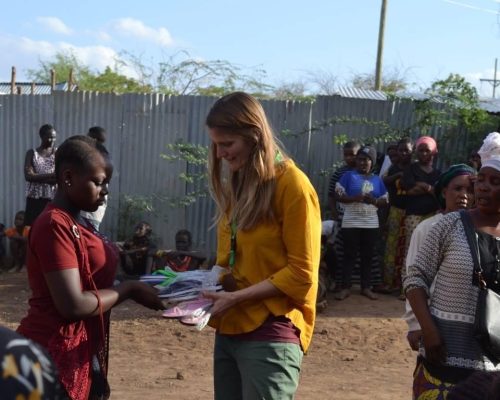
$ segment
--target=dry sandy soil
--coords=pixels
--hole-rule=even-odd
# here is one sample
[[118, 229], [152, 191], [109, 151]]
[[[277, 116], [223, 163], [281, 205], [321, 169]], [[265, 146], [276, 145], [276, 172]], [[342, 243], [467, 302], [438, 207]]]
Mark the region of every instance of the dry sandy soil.
[[[340, 302], [329, 296], [329, 306], [317, 319], [314, 338], [309, 353], [304, 357], [300, 385], [296, 396], [297, 400], [355, 399], [386, 400], [411, 398], [411, 377], [416, 356], [408, 347], [405, 337], [406, 325], [400, 318], [403, 312], [404, 304], [392, 296], [383, 296], [377, 301], [371, 301], [354, 293], [350, 298]], [[160, 312], [152, 312], [127, 301], [114, 310], [112, 316], [110, 366], [110, 380], [112, 391], [112, 399], [213, 399], [212, 380], [212, 351], [214, 332], [208, 327], [199, 332], [174, 321], [162, 319]], [[29, 294], [26, 272], [18, 273], [4, 273], [0, 275], [0, 323], [14, 329], [26, 311]]]

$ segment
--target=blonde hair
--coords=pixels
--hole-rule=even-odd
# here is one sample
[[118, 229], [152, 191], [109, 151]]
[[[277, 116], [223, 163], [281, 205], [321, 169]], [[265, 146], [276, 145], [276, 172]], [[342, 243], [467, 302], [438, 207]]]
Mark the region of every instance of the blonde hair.
[[212, 142], [209, 153], [209, 180], [212, 194], [217, 206], [216, 223], [226, 215], [230, 221], [236, 221], [238, 229], [246, 230], [250, 229], [260, 222], [274, 220], [272, 202], [275, 189], [276, 171], [284, 166], [283, 161], [287, 159], [281, 145], [274, 135], [261, 104], [251, 95], [241, 92], [234, 92], [219, 99], [210, 110], [206, 119], [206, 125], [210, 128], [217, 128], [227, 133], [241, 136], [251, 146], [251, 150], [248, 161], [240, 170], [232, 172], [225, 168], [221, 159], [217, 158], [217, 152], [216, 145]]

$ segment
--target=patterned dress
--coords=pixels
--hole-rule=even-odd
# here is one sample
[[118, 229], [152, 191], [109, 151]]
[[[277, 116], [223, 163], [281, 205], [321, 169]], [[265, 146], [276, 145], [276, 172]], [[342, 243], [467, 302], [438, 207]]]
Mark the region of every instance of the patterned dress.
[[[450, 388], [463, 379], [456, 379], [457, 376], [465, 376], [475, 371], [500, 371], [500, 364], [485, 353], [472, 334], [479, 288], [473, 282], [473, 261], [459, 212], [454, 212], [445, 215], [430, 231], [417, 255], [413, 264], [408, 266], [408, 273], [403, 282], [405, 293], [417, 288], [423, 288], [430, 297], [430, 312], [446, 346], [447, 355], [444, 365], [432, 368], [426, 364], [424, 346], [419, 349], [420, 361], [414, 379], [414, 399], [445, 399]], [[435, 285], [433, 293], [429, 295], [429, 290], [435, 278]]]

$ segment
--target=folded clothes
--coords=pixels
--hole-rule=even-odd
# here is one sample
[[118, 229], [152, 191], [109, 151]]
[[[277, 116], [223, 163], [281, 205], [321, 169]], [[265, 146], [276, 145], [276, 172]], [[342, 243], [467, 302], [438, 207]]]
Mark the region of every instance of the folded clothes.
[[176, 300], [177, 301], [187, 300], [186, 296], [191, 296], [188, 298], [194, 298], [198, 297], [204, 291], [217, 291], [223, 288], [220, 284], [215, 286], [202, 286], [177, 290], [173, 292], [169, 292], [165, 293], [160, 290], [158, 296], [163, 299], [168, 299], [172, 301]]
[[179, 293], [187, 291], [199, 290], [203, 286], [203, 282], [196, 280], [191, 279], [189, 280], [185, 280], [177, 281], [165, 287], [160, 288], [158, 294], [161, 295], [169, 295], [175, 293]]

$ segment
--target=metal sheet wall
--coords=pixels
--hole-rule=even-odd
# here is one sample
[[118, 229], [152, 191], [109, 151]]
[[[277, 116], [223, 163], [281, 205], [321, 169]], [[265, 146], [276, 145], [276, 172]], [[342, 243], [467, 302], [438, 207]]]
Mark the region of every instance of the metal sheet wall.
[[[160, 199], [166, 197], [180, 197], [194, 190], [206, 190], [206, 183], [188, 184], [179, 178], [180, 173], [204, 172], [204, 166], [193, 167], [181, 161], [167, 162], [160, 155], [167, 152], [166, 145], [181, 140], [195, 144], [208, 145], [208, 135], [203, 121], [215, 99], [211, 97], [176, 96], [172, 97], [159, 94], [135, 94], [121, 95], [80, 92], [56, 92], [52, 95], [12, 95], [0, 96], [0, 152], [3, 172], [0, 176], [0, 221], [11, 225], [15, 211], [25, 208], [23, 168], [25, 151], [39, 145], [38, 128], [45, 123], [51, 123], [56, 127], [59, 142], [74, 134], [85, 134], [91, 126], [99, 125], [107, 129], [107, 146], [112, 156], [115, 168], [110, 190], [109, 205], [102, 227], [105, 232], [116, 239], [119, 227], [133, 222], [124, 195], [153, 197], [154, 212], [131, 215], [150, 221], [157, 236], [162, 239], [162, 246], [167, 248], [174, 245], [174, 234], [178, 229], [187, 228], [193, 233], [193, 241], [198, 248], [212, 253], [215, 249], [215, 229], [209, 230], [214, 212], [214, 206], [208, 194], [189, 206], [173, 208]], [[342, 161], [342, 148], [334, 140], [335, 135], [345, 135], [351, 138], [368, 138], [383, 133], [381, 127], [371, 123], [356, 123], [345, 119], [366, 119], [370, 121], [384, 121], [392, 127], [401, 129], [411, 126], [415, 120], [414, 103], [407, 100], [389, 100], [351, 99], [338, 96], [319, 96], [314, 103], [268, 100], [262, 102], [272, 127], [284, 144], [286, 150], [300, 167], [308, 174], [320, 197], [322, 204], [326, 205], [329, 174], [333, 165]], [[446, 151], [457, 152], [462, 144], [457, 142], [447, 144]], [[443, 134], [439, 128], [434, 128], [431, 133], [438, 138]], [[344, 118], [343, 122], [324, 124], [333, 118]], [[378, 149], [383, 151], [383, 143], [378, 143]]]
[[6, 95], [0, 97], [0, 152], [2, 172], [0, 176], [0, 221], [8, 226], [13, 224], [15, 212], [25, 208], [25, 195], [24, 162], [26, 150], [39, 146], [40, 140], [38, 133], [40, 126], [53, 121], [54, 107], [54, 98], [50, 96], [28, 96]]

